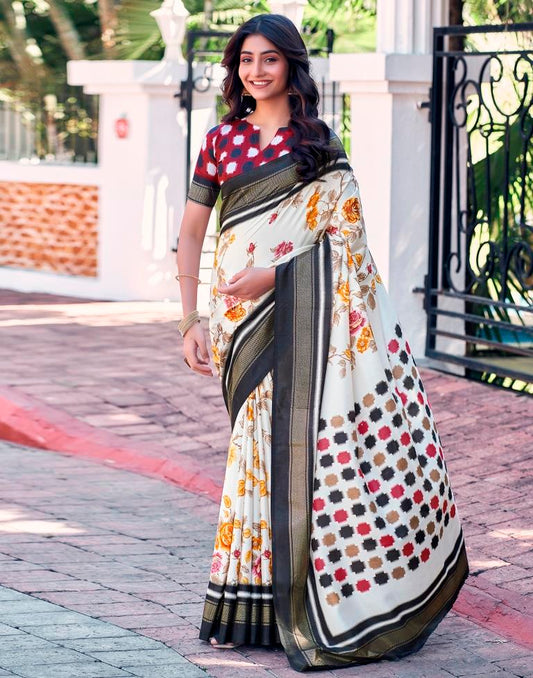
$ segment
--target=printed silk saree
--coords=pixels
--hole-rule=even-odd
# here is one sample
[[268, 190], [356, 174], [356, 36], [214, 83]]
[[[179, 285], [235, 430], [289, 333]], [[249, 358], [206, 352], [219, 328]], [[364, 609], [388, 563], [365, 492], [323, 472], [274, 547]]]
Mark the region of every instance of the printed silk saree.
[[[214, 267], [210, 327], [214, 359], [221, 377], [232, 430], [217, 533], [200, 637], [217, 637], [218, 641], [265, 645], [281, 642], [293, 668], [300, 671], [344, 666], [382, 658], [398, 658], [420, 648], [453, 603], [468, 573], [464, 542], [440, 442], [426, 394], [409, 348], [367, 245], [358, 185], [344, 155], [327, 165], [317, 181], [301, 185], [289, 154], [224, 182], [222, 192], [221, 230]], [[252, 303], [218, 293], [218, 287], [245, 266], [276, 266], [275, 290]]]

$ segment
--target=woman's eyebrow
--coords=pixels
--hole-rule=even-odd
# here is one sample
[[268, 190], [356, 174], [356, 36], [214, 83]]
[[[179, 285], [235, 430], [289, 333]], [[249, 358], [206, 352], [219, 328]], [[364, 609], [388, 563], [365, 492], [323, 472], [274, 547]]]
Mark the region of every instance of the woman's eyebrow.
[[[267, 50], [262, 52], [261, 51], [260, 55], [263, 55], [271, 53], [278, 54], [280, 53], [276, 50]], [[254, 52], [243, 50], [241, 51], [241, 55], [245, 54], [250, 55], [254, 54], [252, 53]]]

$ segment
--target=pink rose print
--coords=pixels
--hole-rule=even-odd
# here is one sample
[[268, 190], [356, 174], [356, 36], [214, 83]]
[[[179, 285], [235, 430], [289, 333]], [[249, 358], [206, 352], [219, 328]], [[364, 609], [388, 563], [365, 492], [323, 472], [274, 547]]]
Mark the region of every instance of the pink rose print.
[[247, 252], [252, 255], [256, 248], [256, 244], [254, 243], [250, 243], [247, 249]]
[[237, 549], [235, 549], [233, 553], [233, 555], [235, 559], [239, 559], [241, 555], [241, 551]]
[[252, 571], [255, 577], [261, 578], [261, 556], [259, 555], [255, 560], [252, 569]]
[[220, 553], [216, 552], [215, 552], [213, 556], [211, 568], [211, 573], [217, 573], [221, 570], [222, 564], [222, 557]]
[[335, 235], [337, 234], [339, 230], [338, 227], [334, 226], [329, 226], [326, 228], [326, 232], [331, 235]]
[[270, 217], [268, 223], [271, 224], [277, 219], [278, 215], [277, 213], [273, 213]]
[[263, 553], [263, 557], [267, 559], [270, 559], [271, 557], [271, 552], [269, 550], [265, 550]]
[[290, 241], [283, 241], [274, 248], [271, 248], [271, 250], [274, 254], [274, 261], [289, 253], [293, 250], [293, 243]]
[[353, 336], [357, 331], [363, 327], [365, 323], [365, 319], [363, 315], [357, 310], [352, 310], [349, 315], [349, 321], [350, 335]]
[[241, 300], [237, 297], [228, 295], [224, 297], [224, 302], [227, 308], [228, 309], [232, 308], [238, 305]]

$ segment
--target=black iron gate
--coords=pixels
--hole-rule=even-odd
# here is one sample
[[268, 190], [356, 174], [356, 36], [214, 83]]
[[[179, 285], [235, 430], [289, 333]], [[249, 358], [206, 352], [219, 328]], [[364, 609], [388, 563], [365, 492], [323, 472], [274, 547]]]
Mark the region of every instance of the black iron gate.
[[435, 28], [434, 33], [433, 77], [431, 99], [432, 148], [429, 262], [424, 291], [427, 316], [426, 356], [463, 366], [467, 376], [533, 392], [533, 141], [533, 23], [501, 26]]

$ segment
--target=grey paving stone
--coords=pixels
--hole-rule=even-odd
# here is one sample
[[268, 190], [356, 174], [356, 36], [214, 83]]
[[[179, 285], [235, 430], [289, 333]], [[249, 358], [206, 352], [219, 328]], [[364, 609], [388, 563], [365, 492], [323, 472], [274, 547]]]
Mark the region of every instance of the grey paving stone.
[[[182, 665], [166, 666], [158, 666], [156, 670], [157, 678], [206, 678], [209, 674], [196, 665], [191, 663]], [[134, 676], [142, 678], [154, 678], [154, 666], [128, 666], [124, 668]], [[250, 674], [250, 678], [253, 678], [253, 668]], [[228, 676], [231, 674], [231, 669], [229, 669]]]
[[26, 597], [12, 600], [4, 600], [0, 601], [0, 618], [4, 619], [5, 615], [49, 612], [57, 610], [57, 606], [45, 601], [36, 598]]
[[19, 635], [23, 633], [22, 631], [18, 629], [8, 625], [1, 623], [0, 624], [0, 636], [6, 636]]
[[4, 668], [11, 670], [16, 666], [30, 665], [34, 664], [38, 655], [40, 665], [79, 662], [87, 659], [80, 653], [64, 648], [59, 647], [55, 646], [42, 648], [38, 647], [33, 651], [27, 648], [22, 650], [17, 650], [1, 651], [0, 656], [0, 665]]
[[[26, 627], [21, 627], [22, 630], [29, 631], [34, 635], [51, 640], [58, 640], [96, 638], [116, 638], [129, 635], [129, 631], [110, 624], [104, 624], [95, 620], [87, 619], [87, 622], [64, 625], [49, 625]], [[81, 615], [79, 619], [84, 619]]]
[[182, 657], [178, 652], [165, 647], [159, 649], [151, 650], [124, 650], [104, 652], [95, 652], [90, 655], [114, 666], [120, 667], [138, 665], [156, 666], [168, 664], [188, 664], [187, 660]]
[[14, 667], [16, 674], [7, 674], [10, 675], [16, 675], [22, 678], [127, 678], [131, 678], [132, 674], [108, 665], [101, 664], [96, 663], [81, 663], [59, 664], [44, 666], [39, 664]]
[[155, 641], [149, 638], [135, 634], [129, 634], [117, 637], [89, 638], [68, 639], [57, 641], [63, 646], [82, 652], [98, 652], [128, 650], [154, 649]]
[[[57, 611], [35, 613], [13, 614], [6, 614], [2, 615], [2, 619], [3, 623], [14, 626], [18, 628], [38, 626], [49, 625], [66, 625], [79, 623], [81, 615], [78, 613], [67, 611], [57, 606]], [[86, 617], [87, 620], [91, 619]]]
[[[18, 591], [12, 589], [1, 587], [0, 590], [0, 601], [12, 601], [26, 598], [25, 597], [25, 594], [21, 593]], [[1, 571], [1, 566], [0, 569]]]

